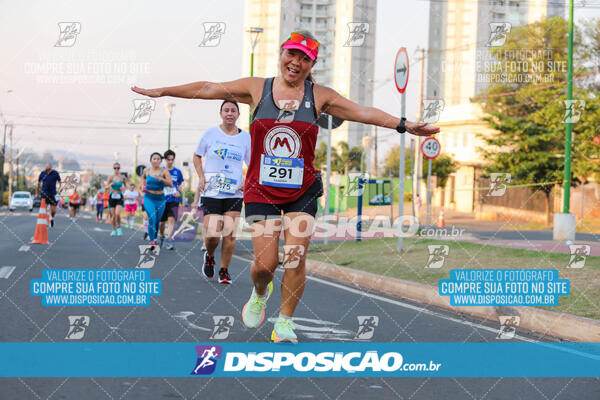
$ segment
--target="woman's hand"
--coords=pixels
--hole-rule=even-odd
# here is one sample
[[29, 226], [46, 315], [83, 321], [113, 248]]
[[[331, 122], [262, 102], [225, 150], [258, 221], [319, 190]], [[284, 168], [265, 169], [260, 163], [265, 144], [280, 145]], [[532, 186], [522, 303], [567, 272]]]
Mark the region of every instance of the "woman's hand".
[[420, 123], [405, 121], [405, 125], [407, 132], [419, 136], [429, 136], [440, 132], [440, 128], [426, 123]]
[[204, 174], [202, 174], [199, 176], [198, 185], [198, 190], [201, 194], [202, 193], [205, 191], [206, 184], [206, 180]]
[[131, 87], [131, 90], [139, 94], [145, 95], [146, 96], [156, 98], [154, 97], [159, 97], [163, 96], [163, 91], [161, 88], [153, 89], [146, 89], [140, 88], [136, 86], [132, 86], [134, 87]]

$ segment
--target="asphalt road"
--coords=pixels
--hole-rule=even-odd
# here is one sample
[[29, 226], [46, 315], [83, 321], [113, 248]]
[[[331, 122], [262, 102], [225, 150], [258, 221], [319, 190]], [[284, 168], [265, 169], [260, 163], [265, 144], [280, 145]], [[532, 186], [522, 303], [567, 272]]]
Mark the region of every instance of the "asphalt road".
[[[30, 296], [30, 279], [40, 279], [42, 269], [65, 268], [134, 268], [139, 260], [138, 245], [144, 244], [141, 232], [125, 229], [123, 237], [109, 237], [110, 226], [83, 217], [71, 222], [62, 211], [49, 235], [50, 245], [29, 245], [35, 226], [35, 213], [1, 211], [0, 216], [0, 266], [15, 266], [8, 277], [0, 279], [0, 342], [65, 342], [69, 329], [69, 315], [88, 316], [90, 321], [81, 341], [98, 342], [210, 342], [214, 327], [213, 316], [233, 316], [233, 326], [224, 342], [268, 341], [273, 324], [267, 320], [258, 330], [245, 329], [241, 321], [241, 310], [251, 291], [249, 268], [252, 251], [250, 241], [239, 241], [230, 269], [234, 283], [229, 286], [206, 280], [201, 273], [200, 241], [178, 243], [175, 251], [162, 250], [151, 270], [152, 278], [162, 280], [162, 295], [153, 298], [149, 307], [43, 307], [39, 297]], [[270, 379], [190, 378], [8, 378], [0, 380], [0, 399], [306, 399], [579, 399], [599, 399], [600, 379], [432, 378], [346, 378], [326, 379], [274, 378]], [[378, 316], [378, 324], [368, 341], [396, 342], [497, 341], [498, 326], [422, 305], [358, 290], [310, 277], [301, 303], [295, 313], [299, 341], [355, 341], [360, 316]], [[279, 311], [280, 291], [276, 281], [274, 294], [267, 306], [267, 318], [276, 318]], [[533, 334], [521, 331], [514, 340], [537, 340]], [[278, 272], [275, 280], [280, 281], [282, 274]]]

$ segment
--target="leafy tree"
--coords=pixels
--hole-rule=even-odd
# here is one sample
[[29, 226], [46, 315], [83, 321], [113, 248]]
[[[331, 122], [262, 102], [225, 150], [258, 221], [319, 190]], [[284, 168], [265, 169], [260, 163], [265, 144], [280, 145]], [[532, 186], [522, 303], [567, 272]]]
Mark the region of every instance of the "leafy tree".
[[[384, 159], [384, 176], [390, 176], [398, 177], [399, 175], [400, 148], [400, 145], [395, 145], [389, 150]], [[410, 160], [410, 148], [405, 148], [405, 176], [409, 176], [411, 171]]]
[[[512, 183], [546, 183], [535, 187], [546, 195], [546, 221], [550, 224], [552, 211], [549, 202], [554, 182], [562, 181], [564, 168], [565, 114], [568, 27], [566, 21], [560, 18], [554, 18], [513, 29], [504, 46], [493, 48], [491, 52], [505, 76], [505, 82], [488, 87], [483, 108], [489, 115], [483, 119], [497, 132], [489, 136], [480, 136], [487, 145], [485, 149], [480, 149], [488, 163], [487, 172], [511, 172]], [[571, 186], [592, 175], [598, 175], [600, 155], [596, 130], [597, 122], [600, 118], [600, 101], [596, 95], [597, 89], [593, 84], [579, 83], [574, 86], [573, 99], [585, 100], [585, 107], [577, 109], [576, 113], [580, 113], [579, 121], [572, 124], [574, 136], [572, 151], [573, 158]], [[590, 72], [590, 60], [597, 58], [600, 47], [600, 26], [597, 21], [586, 32], [584, 37], [578, 29], [573, 40], [575, 48], [585, 42], [594, 43], [585, 50], [578, 50], [574, 55], [574, 75], [581, 75]], [[520, 49], [535, 49], [539, 51], [515, 60], [528, 67], [528, 72], [513, 72], [515, 52]], [[516, 78], [519, 74], [535, 78], [524, 82]], [[503, 96], [492, 96], [500, 93], [511, 93]]]

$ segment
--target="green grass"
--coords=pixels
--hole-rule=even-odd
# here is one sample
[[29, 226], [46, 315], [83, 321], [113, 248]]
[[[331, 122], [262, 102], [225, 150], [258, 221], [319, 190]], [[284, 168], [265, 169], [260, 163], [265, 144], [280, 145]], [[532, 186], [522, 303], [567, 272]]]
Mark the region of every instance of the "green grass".
[[[559, 297], [559, 305], [554, 307], [539, 307], [547, 310], [567, 313], [600, 320], [600, 257], [588, 256], [584, 267], [580, 269], [565, 269], [571, 255], [483, 245], [465, 242], [456, 242], [428, 239], [404, 239], [404, 250], [400, 255], [396, 250], [397, 239], [387, 239], [367, 240], [360, 242], [348, 241], [323, 245], [311, 245], [308, 258], [350, 268], [421, 283], [437, 287], [439, 279], [448, 279], [450, 269], [481, 269], [504, 268], [558, 269], [560, 279], [570, 279], [571, 295]], [[449, 253], [442, 268], [438, 269], [425, 268], [429, 255], [427, 246], [434, 244], [445, 244], [449, 246]]]

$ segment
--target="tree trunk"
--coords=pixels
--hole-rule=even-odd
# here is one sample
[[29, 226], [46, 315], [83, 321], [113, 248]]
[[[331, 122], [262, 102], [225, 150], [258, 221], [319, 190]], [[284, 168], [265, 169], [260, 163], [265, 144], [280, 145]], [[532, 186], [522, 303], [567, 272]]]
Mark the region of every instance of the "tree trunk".
[[546, 197], [546, 224], [549, 225], [552, 223], [552, 215], [550, 207], [550, 199], [551, 191], [547, 191], [549, 192], [544, 192]]

